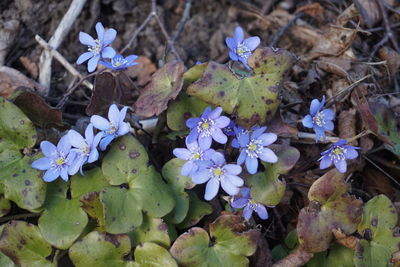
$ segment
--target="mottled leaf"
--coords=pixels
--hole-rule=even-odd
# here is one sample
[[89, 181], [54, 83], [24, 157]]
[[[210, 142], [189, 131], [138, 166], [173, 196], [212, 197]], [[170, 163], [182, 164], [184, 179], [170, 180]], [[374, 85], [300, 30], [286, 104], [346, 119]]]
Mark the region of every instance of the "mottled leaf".
[[79, 173], [78, 173], [70, 178], [71, 184], [71, 194], [72, 198], [78, 198], [90, 192], [100, 192], [100, 190], [110, 185], [105, 178], [100, 168], [96, 167], [88, 171], [85, 171], [83, 176]]
[[167, 267], [177, 267], [176, 262], [166, 249], [154, 243], [146, 242], [145, 243], [139, 244], [136, 248], [134, 253], [135, 261], [139, 266], [154, 267], [164, 266]]
[[135, 113], [141, 116], [150, 117], [154, 115], [158, 115], [162, 112], [167, 109], [167, 104], [171, 99], [175, 99], [178, 94], [182, 88], [183, 82], [183, 76], [184, 66], [182, 62], [177, 61], [173, 61], [167, 63], [153, 74], [151, 82], [146, 86], [141, 94], [137, 100], [135, 104]]
[[227, 66], [210, 61], [202, 77], [187, 88], [187, 93], [200, 99], [208, 103], [213, 106], [221, 106], [226, 113], [238, 115], [237, 123], [247, 126], [251, 126], [256, 123], [265, 124], [266, 120], [272, 118], [279, 104], [278, 94], [282, 84], [285, 71], [291, 66], [293, 56], [288, 52], [284, 50], [274, 50], [270, 48], [261, 48], [256, 50], [249, 59], [248, 64], [254, 71], [254, 75], [246, 78], [237, 78]]
[[138, 227], [128, 234], [131, 239], [132, 247], [136, 247], [139, 243], [150, 242], [156, 243], [164, 247], [168, 248], [170, 245], [170, 241], [168, 233], [168, 226], [164, 223], [162, 219], [149, 217], [146, 214], [143, 218], [143, 223]]
[[186, 216], [182, 222], [177, 225], [177, 228], [181, 229], [185, 229], [190, 227], [196, 224], [205, 216], [211, 214], [213, 210], [211, 205], [206, 202], [200, 200], [194, 192], [188, 191], [190, 192], [187, 192], [189, 196], [189, 208], [187, 213]]

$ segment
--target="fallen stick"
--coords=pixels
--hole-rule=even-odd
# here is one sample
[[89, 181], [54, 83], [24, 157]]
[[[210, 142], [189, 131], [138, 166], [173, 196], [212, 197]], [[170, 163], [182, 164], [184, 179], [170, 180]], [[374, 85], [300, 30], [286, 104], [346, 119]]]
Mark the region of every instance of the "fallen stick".
[[[56, 50], [52, 47], [43, 39], [38, 35], [37, 36], [36, 34], [35, 39], [41, 46], [49, 51], [51, 55], [59, 61], [66, 69], [69, 72], [74, 76], [79, 77], [77, 78], [82, 79], [84, 78], [62, 55]], [[93, 84], [86, 80], [81, 83], [91, 90], [93, 90]]]
[[[65, 14], [58, 26], [53, 35], [49, 40], [48, 45], [54, 49], [57, 49], [65, 37], [69, 32], [73, 24], [80, 13], [86, 1], [87, 0], [73, 0], [68, 10]], [[51, 73], [52, 53], [48, 50], [44, 50], [40, 57], [39, 69], [40, 69], [39, 79], [39, 83], [46, 89], [46, 92], [41, 92], [47, 96], [50, 86], [51, 77]]]

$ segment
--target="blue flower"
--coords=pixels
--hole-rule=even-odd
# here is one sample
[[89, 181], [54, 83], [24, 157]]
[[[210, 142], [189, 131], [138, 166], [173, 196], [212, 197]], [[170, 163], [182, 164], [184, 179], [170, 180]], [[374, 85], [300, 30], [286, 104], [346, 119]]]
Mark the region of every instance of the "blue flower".
[[115, 104], [112, 104], [109, 109], [108, 116], [108, 120], [102, 117], [94, 114], [91, 118], [91, 122], [95, 128], [100, 129], [103, 133], [103, 137], [100, 143], [100, 148], [103, 152], [111, 141], [116, 138], [124, 135], [130, 132], [131, 128], [129, 123], [125, 122], [124, 121], [128, 107], [124, 107], [120, 112], [118, 108]]
[[277, 163], [278, 159], [274, 152], [270, 149], [265, 147], [273, 143], [277, 140], [277, 135], [273, 133], [264, 133], [267, 127], [264, 126], [255, 130], [251, 134], [250, 132], [246, 132], [238, 136], [238, 141], [241, 151], [239, 156], [237, 162], [240, 166], [244, 161], [247, 169], [250, 174], [255, 174], [257, 170], [258, 166], [258, 157], [263, 161], [271, 163]]
[[105, 30], [102, 24], [99, 21], [96, 25], [97, 39], [93, 39], [91, 36], [86, 33], [82, 32], [79, 33], [79, 39], [81, 43], [88, 46], [88, 52], [81, 54], [77, 60], [76, 64], [81, 64], [89, 59], [88, 66], [88, 71], [93, 72], [96, 68], [98, 63], [101, 58], [113, 58], [116, 53], [112, 47], [108, 46], [115, 40], [117, 32], [112, 28]]
[[322, 157], [320, 159], [320, 169], [325, 169], [329, 167], [334, 163], [335, 167], [337, 168], [339, 172], [344, 173], [347, 171], [347, 166], [346, 159], [354, 159], [358, 157], [358, 153], [356, 150], [360, 147], [349, 146], [347, 140], [341, 139], [335, 143], [327, 150], [321, 153]]
[[210, 160], [213, 153], [216, 151], [208, 147], [200, 147], [197, 141], [190, 143], [189, 144], [186, 137], [186, 144], [187, 148], [175, 148], [172, 153], [177, 157], [182, 160], [186, 160], [187, 161], [182, 167], [181, 171], [181, 175], [185, 176], [189, 176], [195, 173], [199, 168], [196, 162], [204, 160]]
[[139, 57], [135, 55], [126, 56], [128, 57], [124, 58], [121, 54], [117, 54], [112, 58], [111, 62], [107, 61], [100, 61], [99, 63], [110, 69], [115, 70], [123, 70], [135, 65], [140, 64], [137, 62], [133, 62]]
[[202, 184], [207, 182], [205, 194], [205, 199], [210, 200], [214, 198], [217, 194], [220, 186], [220, 183], [224, 191], [230, 195], [235, 195], [239, 192], [240, 188], [244, 183], [243, 179], [236, 175], [241, 173], [242, 169], [239, 165], [233, 164], [226, 164], [224, 156], [220, 152], [216, 152], [211, 155], [211, 160], [205, 160], [197, 163], [199, 166], [199, 170], [192, 175], [192, 181], [196, 184]]
[[246, 187], [243, 187], [240, 192], [241, 196], [240, 198], [236, 197], [235, 198], [233, 202], [232, 200], [231, 207], [236, 208], [244, 208], [242, 216], [247, 220], [251, 218], [253, 211], [257, 211], [256, 212], [260, 218], [264, 220], [268, 219], [268, 213], [264, 205], [257, 203], [251, 198], [250, 193], [250, 189]]
[[230, 49], [229, 54], [231, 60], [236, 61], [240, 61], [247, 69], [251, 69], [247, 64], [247, 60], [251, 55], [253, 50], [255, 50], [260, 43], [260, 38], [256, 36], [244, 39], [244, 34], [242, 28], [238, 26], [235, 29], [233, 38], [227, 37], [225, 41], [229, 49]]
[[250, 130], [248, 130], [243, 127], [239, 125], [234, 127], [235, 138], [232, 141], [231, 145], [235, 148], [240, 148], [239, 142], [238, 139], [241, 135], [245, 134], [249, 134], [260, 128], [259, 125], [255, 124], [257, 125], [252, 126]]
[[40, 158], [32, 163], [32, 167], [36, 169], [42, 170], [46, 170], [43, 178], [45, 182], [50, 182], [60, 177], [64, 180], [68, 182], [68, 175], [72, 175], [71, 170], [71, 165], [75, 159], [76, 155], [71, 149], [71, 145], [67, 136], [63, 136], [58, 142], [57, 147], [53, 144], [47, 141], [42, 141], [40, 145], [41, 150], [45, 157]]
[[334, 129], [334, 125], [332, 121], [334, 118], [334, 112], [330, 109], [325, 109], [321, 110], [325, 103], [325, 95], [320, 103], [317, 99], [312, 100], [310, 107], [310, 114], [305, 117], [302, 122], [305, 127], [309, 128], [313, 128], [316, 135], [316, 142], [322, 138], [325, 143], [326, 138], [325, 131], [331, 131]]
[[235, 136], [235, 132], [234, 129], [236, 126], [235, 122], [232, 119], [229, 124], [229, 125], [222, 129], [223, 133], [228, 136]]
[[199, 145], [202, 147], [210, 147], [213, 139], [217, 142], [223, 144], [227, 143], [227, 136], [223, 133], [222, 129], [228, 126], [230, 122], [229, 118], [225, 116], [219, 116], [223, 111], [221, 107], [218, 107], [213, 110], [209, 107], [207, 107], [201, 116], [196, 118], [191, 118], [186, 121], [186, 126], [192, 130], [188, 136], [188, 143], [192, 143], [198, 139]]
[[82, 174], [82, 167], [86, 162], [91, 163], [97, 160], [99, 156], [97, 149], [97, 147], [102, 137], [103, 133], [101, 132], [94, 136], [93, 130], [93, 126], [90, 122], [85, 131], [85, 139], [79, 133], [74, 130], [69, 130], [68, 135], [69, 141], [73, 148], [72, 151], [75, 151], [77, 156], [71, 166], [70, 173], [75, 174], [79, 169]]

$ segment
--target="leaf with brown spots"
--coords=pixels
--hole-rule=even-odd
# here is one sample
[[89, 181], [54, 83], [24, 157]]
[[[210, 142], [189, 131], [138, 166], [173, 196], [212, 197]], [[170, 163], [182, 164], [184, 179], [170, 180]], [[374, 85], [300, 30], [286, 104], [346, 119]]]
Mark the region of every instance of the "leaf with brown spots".
[[311, 204], [301, 210], [298, 219], [297, 230], [300, 246], [305, 251], [314, 253], [324, 251], [328, 249], [333, 238], [332, 230], [339, 228], [348, 236], [357, 230], [357, 226], [361, 219], [362, 207], [362, 201], [358, 200], [353, 196], [347, 195], [348, 186], [343, 179], [343, 174], [339, 173], [336, 169], [332, 169], [311, 185], [308, 195]]
[[154, 74], [150, 83], [146, 86], [137, 100], [135, 104], [135, 113], [141, 116], [150, 117], [154, 115], [158, 115], [162, 112], [167, 109], [167, 104], [171, 99], [175, 99], [181, 90], [183, 85], [183, 76], [184, 66], [182, 62], [177, 61], [173, 61], [166, 64], [155, 73]]
[[256, 123], [265, 124], [266, 120], [272, 118], [279, 104], [278, 94], [283, 81], [284, 74], [291, 65], [293, 58], [291, 54], [284, 50], [274, 50], [270, 48], [258, 48], [248, 60], [248, 65], [254, 69], [254, 75], [240, 79], [234, 75], [228, 66], [210, 61], [201, 78], [192, 84], [187, 89], [187, 93], [213, 106], [221, 106], [225, 112], [238, 116], [237, 123], [246, 126], [251, 126]]

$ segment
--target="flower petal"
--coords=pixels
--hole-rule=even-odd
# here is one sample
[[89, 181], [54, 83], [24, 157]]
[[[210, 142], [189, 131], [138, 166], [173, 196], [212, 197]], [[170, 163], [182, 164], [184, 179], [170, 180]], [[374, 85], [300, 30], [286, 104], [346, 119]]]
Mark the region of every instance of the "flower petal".
[[210, 160], [213, 154], [216, 153], [214, 149], [208, 149], [203, 152], [203, 156], [204, 160]]
[[217, 195], [219, 188], [219, 180], [214, 178], [209, 180], [206, 186], [205, 195], [205, 200], [209, 200], [208, 201], [212, 199]]
[[213, 162], [217, 165], [223, 165], [225, 163], [225, 159], [223, 154], [219, 152], [217, 152], [213, 154], [211, 158]]
[[237, 187], [230, 182], [230, 180], [225, 178], [221, 180], [221, 186], [225, 192], [229, 194], [230, 195], [235, 195], [239, 193], [240, 189], [241, 188]]
[[237, 46], [237, 43], [235, 43], [234, 39], [230, 37], [227, 37], [225, 40], [226, 45], [227, 45], [230, 50], [234, 51]]
[[199, 146], [202, 147], [211, 147], [212, 140], [211, 136], [200, 136], [198, 139]]
[[246, 160], [247, 153], [246, 153], [245, 149], [242, 149], [239, 156], [237, 160], [237, 164], [240, 165]]
[[114, 135], [106, 135], [100, 142], [100, 150], [104, 151], [111, 142], [115, 137]]
[[242, 134], [237, 137], [238, 139], [238, 140], [240, 147], [246, 147], [248, 144], [250, 140], [249, 133], [244, 133]]
[[248, 204], [244, 209], [242, 215], [246, 220], [249, 220], [251, 218], [253, 211], [251, 208], [249, 208]]
[[78, 59], [77, 58], [76, 64], [79, 64], [77, 65], [81, 64], [86, 61], [90, 58], [93, 57], [94, 54], [91, 52], [84, 52], [86, 53], [81, 54]]
[[318, 111], [319, 113], [320, 103], [318, 99], [313, 99], [315, 100], [312, 100], [310, 107], [310, 112], [311, 116], [315, 116]]
[[271, 163], [276, 163], [278, 161], [278, 157], [276, 155], [271, 149], [267, 148], [263, 148], [262, 153], [258, 154], [259, 158], [263, 161]]
[[115, 125], [118, 125], [119, 121], [119, 110], [116, 104], [113, 104], [109, 107], [108, 116], [109, 121]]
[[237, 187], [239, 187], [243, 186], [244, 182], [243, 179], [238, 176], [234, 175], [226, 174], [225, 176], [225, 180], [227, 180], [233, 185]]
[[339, 172], [344, 173], [347, 171], [347, 164], [345, 160], [340, 160], [336, 162], [334, 162], [335, 166], [338, 170]]
[[219, 118], [215, 119], [215, 124], [218, 128], [222, 128], [227, 127], [230, 123], [230, 119], [228, 117], [224, 116], [220, 116]]
[[261, 135], [256, 139], [263, 141], [261, 142], [262, 146], [267, 146], [273, 143], [277, 140], [277, 135], [273, 133], [265, 133]]
[[[127, 64], [133, 64], [134, 62], [138, 57], [137, 55], [130, 55], [125, 58], [125, 59], [127, 62]], [[140, 63], [137, 62], [133, 65], [136, 65]]]
[[245, 198], [240, 198], [236, 200], [231, 203], [231, 206], [234, 208], [242, 208], [246, 206], [249, 201], [249, 199]]
[[115, 56], [116, 52], [112, 47], [105, 47], [102, 51], [101, 53], [103, 58], [113, 58]]
[[118, 123], [120, 124], [124, 122], [128, 108], [129, 107], [124, 106], [119, 113], [119, 119]]
[[122, 136], [128, 134], [130, 132], [131, 128], [130, 124], [125, 122], [121, 122], [123, 123], [120, 123], [119, 127], [117, 132], [116, 132], [118, 136]]
[[33, 162], [31, 166], [36, 169], [41, 170], [46, 170], [51, 168], [52, 163], [51, 159], [47, 158], [48, 157], [43, 157]]
[[46, 157], [51, 158], [57, 157], [57, 149], [55, 145], [50, 142], [46, 141], [42, 141], [40, 145], [40, 147], [42, 152]]
[[88, 72], [92, 72], [96, 69], [98, 62], [100, 58], [100, 56], [98, 55], [94, 55], [88, 62]]
[[200, 119], [196, 117], [194, 118], [189, 118], [186, 122], [186, 126], [191, 129], [195, 127], [196, 127], [200, 120]]
[[107, 29], [104, 34], [103, 41], [103, 45], [106, 46], [110, 45], [115, 39], [117, 34], [117, 31], [115, 29], [111, 28], [109, 29]]
[[68, 169], [66, 168], [62, 168], [60, 172], [60, 176], [63, 180], [67, 182], [69, 178], [68, 175]]
[[316, 126], [313, 127], [315, 128], [313, 128], [316, 135], [316, 142], [320, 141], [322, 139], [325, 143], [326, 137], [326, 135], [324, 129], [320, 127]]
[[55, 168], [52, 168], [47, 170], [43, 177], [43, 180], [47, 182], [51, 182], [58, 178], [60, 174], [60, 171], [59, 170]]
[[302, 121], [303, 126], [307, 128], [313, 128], [314, 124], [314, 122], [311, 116], [312, 115], [308, 115], [304, 117]]
[[[195, 127], [194, 130], [193, 128], [187, 137], [187, 142], [190, 143], [195, 142], [197, 139], [199, 135], [199, 133]], [[202, 146], [206, 146], [209, 144], [207, 143], [203, 143]], [[211, 142], [210, 141], [209, 146], [211, 146]]]
[[93, 131], [93, 124], [89, 123], [85, 130], [85, 137], [86, 141], [89, 145], [93, 143], [94, 134]]
[[101, 41], [103, 41], [104, 35], [104, 28], [101, 22], [97, 22], [95, 26], [96, 31], [98, 39]]
[[250, 199], [251, 198], [250, 195], [250, 188], [246, 187], [242, 187], [240, 193], [242, 197], [242, 198], [246, 198]]
[[181, 175], [186, 176], [188, 176], [191, 172], [194, 165], [194, 162], [192, 161], [187, 161], [182, 167], [181, 171]]
[[81, 156], [77, 156], [73, 162], [72, 160], [72, 162], [68, 169], [68, 173], [69, 175], [73, 175], [76, 174], [84, 163], [86, 157]]
[[217, 142], [221, 144], [225, 144], [227, 141], [227, 137], [220, 128], [218, 128], [214, 127], [214, 131], [211, 134], [213, 139]]
[[87, 144], [85, 140], [77, 131], [73, 130], [69, 130], [67, 134], [69, 141], [70, 144], [74, 147], [79, 148], [83, 148], [87, 146]]
[[329, 131], [333, 131], [334, 127], [334, 123], [331, 121], [326, 121], [324, 126], [322, 127], [326, 130]]
[[88, 34], [84, 32], [80, 32], [79, 35], [79, 41], [83, 44], [89, 46], [95, 46], [96, 44], [94, 39]]
[[71, 148], [71, 144], [67, 135], [64, 135], [59, 141], [57, 145], [57, 149], [59, 152], [63, 152], [66, 156], [68, 154]]
[[333, 110], [329, 109], [324, 109], [325, 110], [322, 110], [323, 115], [324, 113], [324, 119], [327, 120], [333, 120], [335, 116], [335, 114]]
[[224, 169], [230, 174], [237, 175], [241, 173], [242, 169], [239, 165], [233, 164], [227, 164], [222, 168]]
[[206, 182], [210, 179], [209, 174], [209, 170], [207, 169], [202, 169], [193, 174], [191, 178], [192, 178], [193, 183], [198, 184], [202, 184]]
[[264, 220], [268, 219], [268, 213], [265, 207], [261, 204], [257, 204], [256, 208], [256, 212], [260, 218]]
[[252, 158], [248, 156], [246, 159], [246, 165], [247, 171], [251, 174], [255, 174], [257, 171], [258, 166], [258, 162], [257, 158]]
[[252, 51], [257, 48], [257, 47], [260, 43], [260, 38], [256, 36], [252, 37], [250, 37], [245, 39], [243, 42], [244, 45]]
[[260, 137], [262, 133], [263, 134], [267, 128], [268, 127], [265, 126], [261, 127], [255, 130], [251, 135], [250, 139], [258, 139], [259, 135]]
[[345, 152], [345, 157], [348, 159], [354, 159], [358, 157], [358, 153], [355, 149], [351, 148], [348, 147], [346, 153]]
[[[214, 110], [209, 113], [208, 118], [214, 120], [218, 118], [218, 116], [219, 118], [223, 110], [221, 107], [216, 107]], [[224, 125], [223, 127], [225, 127]], [[228, 123], [229, 125], [229, 122]]]
[[332, 164], [332, 159], [328, 156], [330, 155], [325, 155], [327, 156], [323, 156], [321, 159], [320, 164], [320, 169], [325, 169], [331, 166]]
[[102, 131], [105, 131], [109, 129], [110, 127], [110, 122], [106, 119], [102, 117], [97, 115], [93, 115], [90, 120], [94, 127]]
[[239, 60], [238, 56], [234, 53], [235, 52], [229, 51], [229, 55], [230, 59], [234, 61], [238, 61]]
[[236, 44], [238, 44], [242, 42], [244, 38], [244, 34], [243, 29], [239, 26], [237, 26], [234, 31], [234, 33], [233, 38]]
[[188, 149], [184, 148], [176, 148], [173, 150], [173, 154], [178, 158], [182, 160], [189, 160], [192, 154]]
[[95, 136], [91, 146], [91, 149], [95, 149], [98, 145], [100, 141], [104, 134], [104, 132], [100, 132], [95, 135], [97, 136]]
[[90, 153], [87, 161], [88, 163], [92, 163], [96, 161], [96, 159], [97, 161], [99, 157], [99, 153], [97, 149], [92, 149]]

